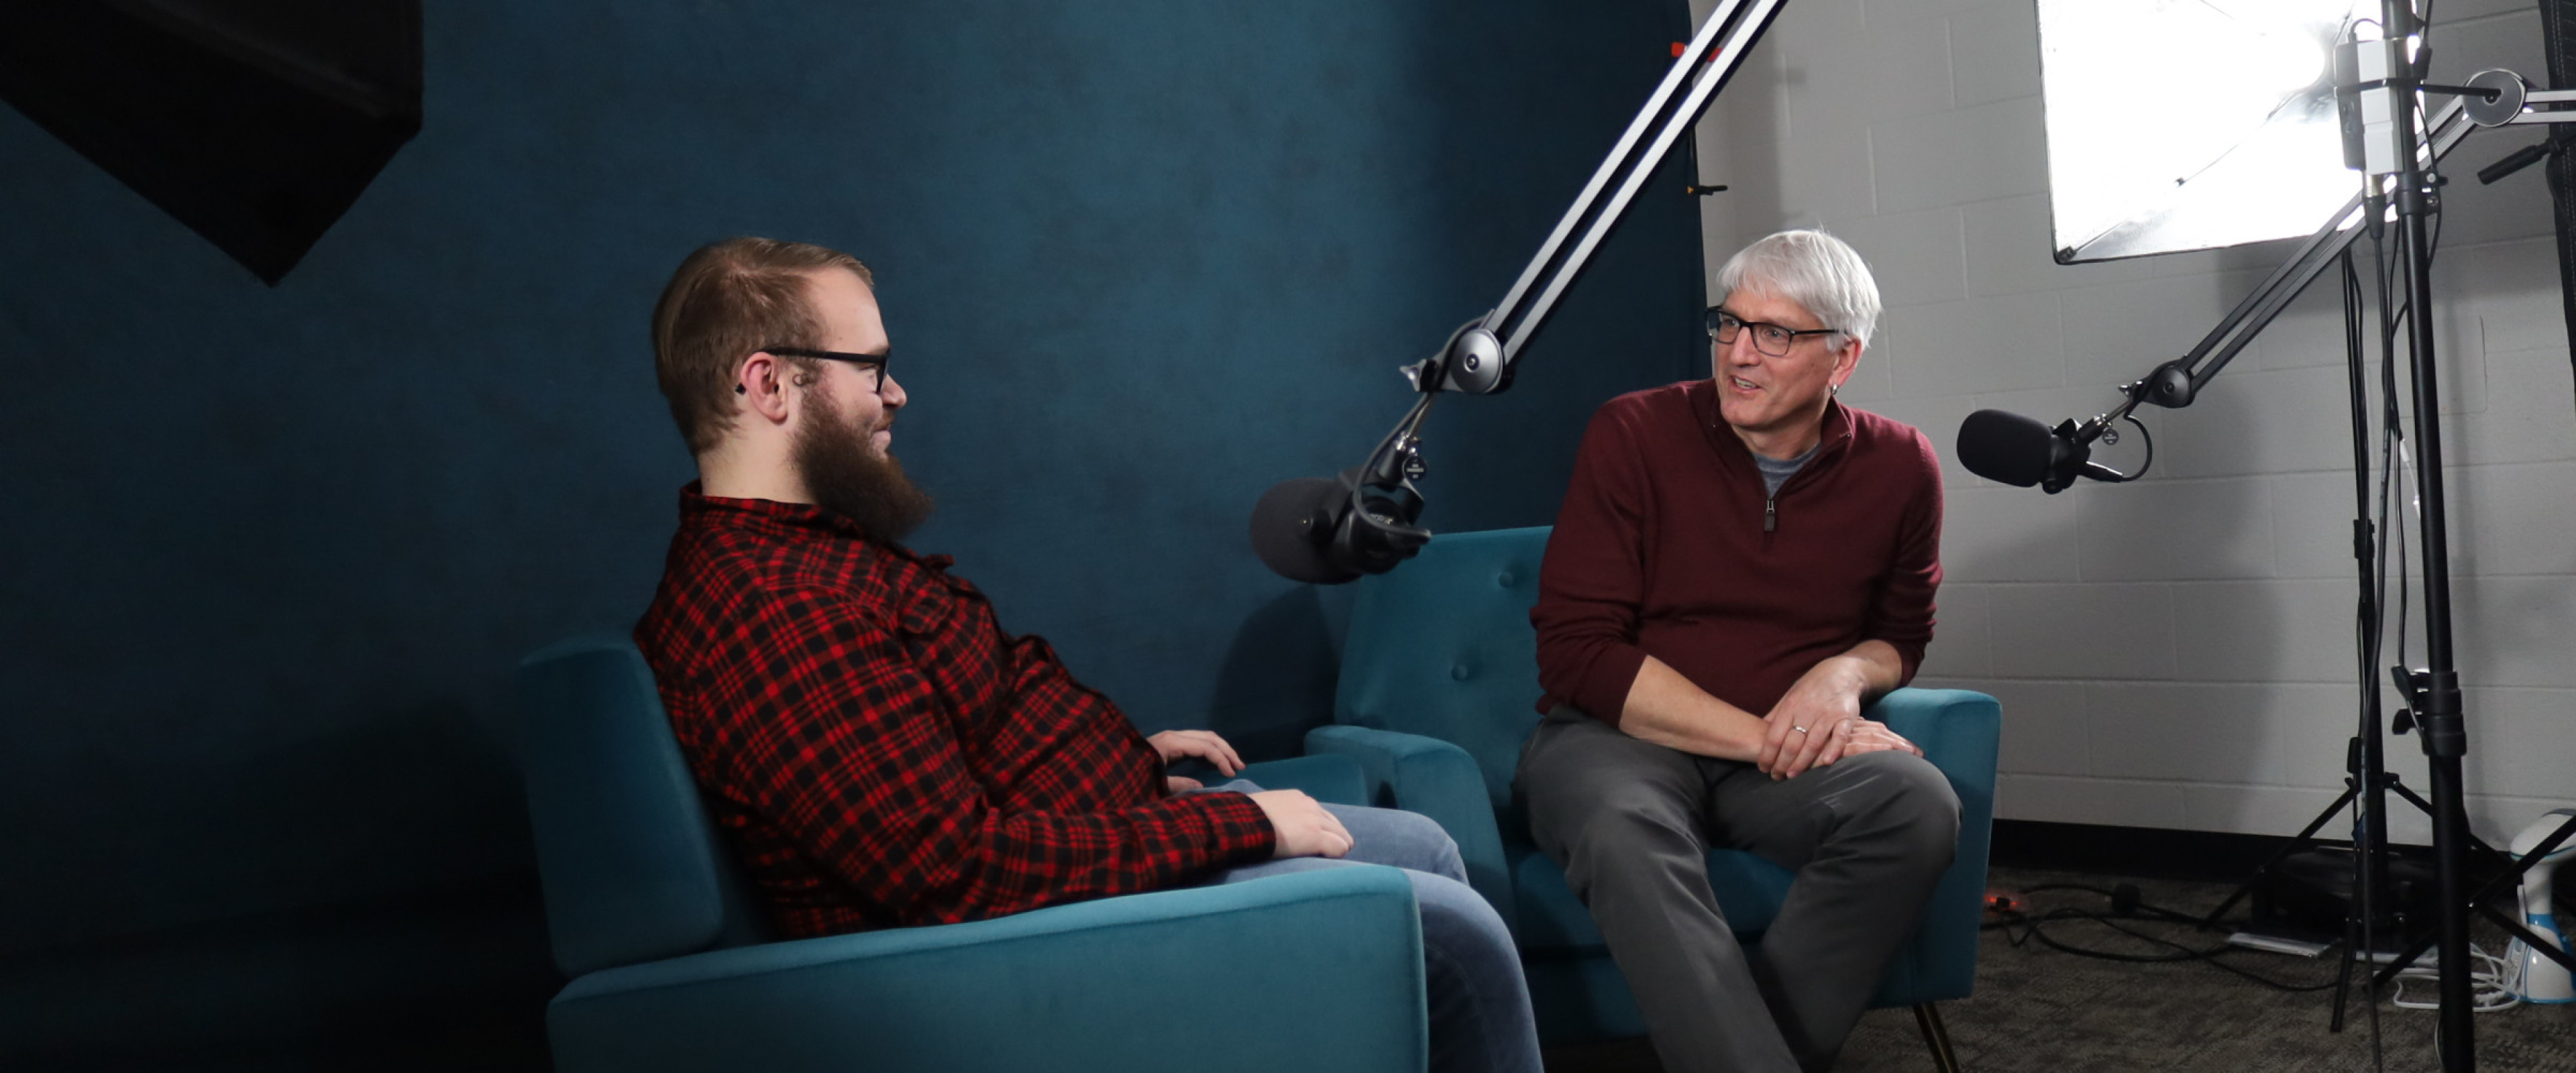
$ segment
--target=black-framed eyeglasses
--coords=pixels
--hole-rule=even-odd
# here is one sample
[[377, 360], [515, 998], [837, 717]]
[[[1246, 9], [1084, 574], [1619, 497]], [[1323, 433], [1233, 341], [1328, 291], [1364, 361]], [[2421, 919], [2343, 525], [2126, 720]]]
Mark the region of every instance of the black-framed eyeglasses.
[[874, 389], [881, 394], [888, 375], [891, 353], [864, 354], [784, 347], [763, 347], [762, 351], [779, 356], [848, 362], [874, 371]]
[[1706, 310], [1706, 329], [1711, 338], [1720, 345], [1732, 345], [1746, 328], [1752, 329], [1755, 350], [1765, 356], [1784, 357], [1799, 337], [1843, 334], [1834, 329], [1795, 329], [1772, 323], [1744, 320], [1722, 307], [1712, 306]]

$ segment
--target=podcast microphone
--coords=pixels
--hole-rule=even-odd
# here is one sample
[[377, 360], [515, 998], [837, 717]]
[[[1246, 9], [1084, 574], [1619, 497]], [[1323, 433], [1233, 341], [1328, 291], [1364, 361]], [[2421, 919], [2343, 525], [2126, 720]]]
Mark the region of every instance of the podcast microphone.
[[1363, 466], [1330, 478], [1294, 478], [1275, 485], [1260, 498], [1250, 518], [1250, 538], [1257, 555], [1270, 570], [1290, 580], [1318, 584], [1341, 584], [1365, 574], [1385, 573], [1417, 553], [1433, 534], [1413, 523], [1423, 504], [1417, 492], [1401, 476], [1392, 484], [1362, 481]]
[[1318, 584], [1336, 584], [1355, 579], [1358, 572], [1335, 565], [1323, 546], [1338, 524], [1337, 509], [1345, 504], [1351, 489], [1339, 480], [1324, 478], [1293, 478], [1273, 486], [1258, 500], [1250, 519], [1250, 537], [1258, 557], [1274, 572], [1290, 580]]
[[2038, 485], [2052, 495], [2069, 487], [2078, 476], [2115, 483], [2128, 480], [2130, 476], [2089, 461], [2090, 446], [2117, 418], [2109, 413], [2079, 425], [2070, 418], [2053, 429], [2032, 418], [1992, 409], [1972, 412], [1960, 427], [1956, 448], [1962, 465], [1977, 476], [2021, 487]]

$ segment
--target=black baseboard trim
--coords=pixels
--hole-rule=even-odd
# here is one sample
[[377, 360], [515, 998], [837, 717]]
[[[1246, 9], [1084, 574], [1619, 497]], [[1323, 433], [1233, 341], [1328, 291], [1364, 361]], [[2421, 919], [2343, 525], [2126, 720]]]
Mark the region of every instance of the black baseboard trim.
[[[2001, 819], [1994, 821], [1990, 862], [1995, 866], [2075, 871], [2127, 877], [2216, 882], [2241, 881], [2293, 840], [2287, 836]], [[2344, 845], [2349, 843], [2319, 840], [2320, 845]]]

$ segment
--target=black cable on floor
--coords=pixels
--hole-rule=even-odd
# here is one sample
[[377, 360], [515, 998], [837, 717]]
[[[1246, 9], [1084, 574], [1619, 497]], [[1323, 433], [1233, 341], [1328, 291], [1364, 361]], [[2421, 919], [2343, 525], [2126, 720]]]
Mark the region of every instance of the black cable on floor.
[[[2243, 948], [2223, 942], [2208, 948], [2195, 947], [2130, 927], [2125, 921], [2145, 919], [2198, 928], [2201, 918], [2158, 907], [2135, 897], [2133, 887], [2109, 889], [2082, 884], [2046, 884], [2024, 889], [2023, 894], [2068, 890], [2098, 894], [2112, 899], [2117, 910], [2107, 913], [2069, 908], [2054, 909], [2037, 915], [2007, 910], [1998, 912], [2003, 919], [1983, 925], [1986, 930], [2002, 929], [2011, 945], [2017, 948], [2034, 939], [2047, 947], [2071, 955], [2118, 962], [2146, 964], [2201, 962], [2275, 990], [2296, 993], [2323, 991], [2336, 985], [2333, 979], [2314, 984], [2299, 984], [2280, 980], [2219, 960], [2220, 954], [2248, 952]], [[2082, 946], [2050, 935], [2044, 925], [2068, 922], [2086, 922], [2102, 925], [2137, 940], [2168, 950], [2157, 954], [2128, 953]], [[2342, 943], [2330, 945], [2327, 950], [2341, 950]]]

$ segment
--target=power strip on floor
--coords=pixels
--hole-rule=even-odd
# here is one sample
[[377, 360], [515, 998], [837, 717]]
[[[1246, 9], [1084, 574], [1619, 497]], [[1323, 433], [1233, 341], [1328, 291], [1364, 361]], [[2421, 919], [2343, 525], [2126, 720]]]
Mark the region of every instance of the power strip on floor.
[[[2334, 944], [2317, 942], [2257, 933], [2240, 931], [2231, 934], [2227, 941], [2232, 945], [2245, 948], [2300, 957], [2316, 957], [2334, 948]], [[2377, 951], [2368, 955], [2367, 960], [2379, 964], [2388, 964], [2396, 960], [2396, 953], [2391, 951]], [[2416, 958], [2412, 967], [2433, 968], [2437, 962], [2434, 951], [2427, 951]]]
[[2231, 945], [2269, 952], [2302, 957], [2316, 957], [2330, 948], [2330, 944], [2306, 941], [2249, 932], [2240, 931], [2230, 934], [2227, 940]]

